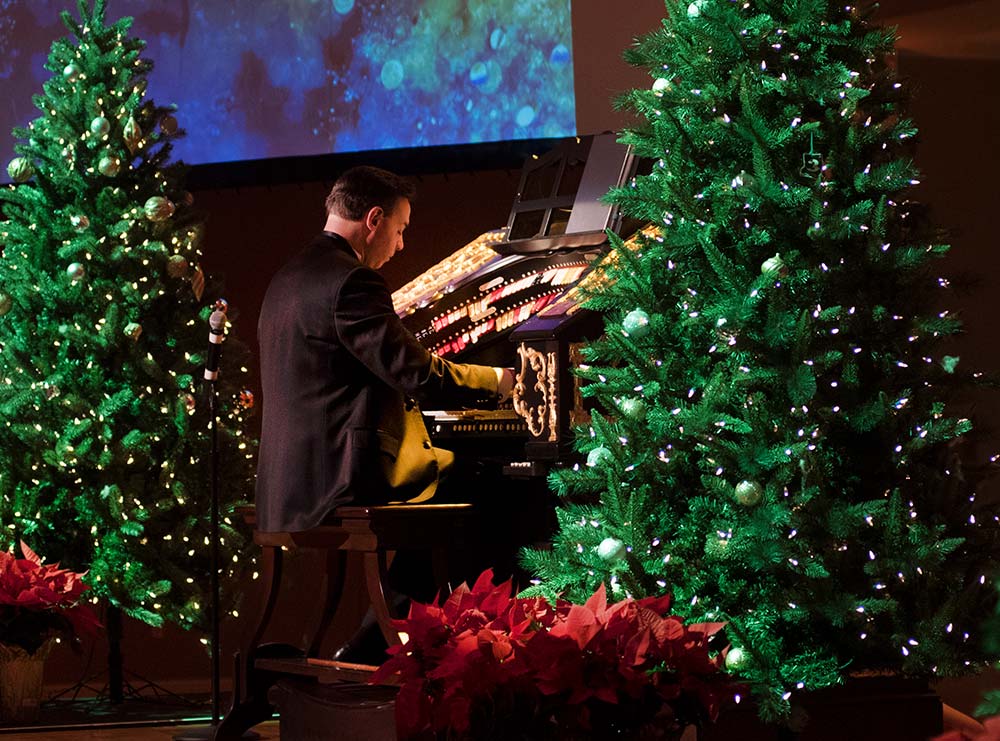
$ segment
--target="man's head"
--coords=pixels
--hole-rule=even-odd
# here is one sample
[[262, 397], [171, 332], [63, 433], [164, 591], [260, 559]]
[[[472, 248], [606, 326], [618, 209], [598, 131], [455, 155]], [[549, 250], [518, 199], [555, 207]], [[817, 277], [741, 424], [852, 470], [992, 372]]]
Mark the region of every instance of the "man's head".
[[373, 167], [363, 166], [350, 169], [338, 178], [326, 200], [327, 220], [326, 228], [341, 235], [349, 242], [361, 261], [367, 266], [378, 269], [403, 247], [403, 232], [408, 225], [410, 216], [410, 202], [414, 197], [415, 189], [412, 183], [388, 171]]

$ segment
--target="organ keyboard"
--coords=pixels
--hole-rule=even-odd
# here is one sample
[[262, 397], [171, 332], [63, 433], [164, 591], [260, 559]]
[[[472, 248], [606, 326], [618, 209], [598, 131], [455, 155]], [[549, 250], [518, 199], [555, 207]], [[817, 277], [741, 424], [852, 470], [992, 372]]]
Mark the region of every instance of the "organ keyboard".
[[526, 164], [507, 227], [487, 232], [392, 294], [395, 308], [405, 324], [430, 351], [453, 360], [516, 368], [517, 384], [512, 407], [498, 410], [424, 411], [429, 433], [446, 448], [470, 446], [479, 457], [487, 453], [503, 460], [506, 473], [518, 476], [544, 475], [550, 462], [566, 456], [573, 424], [586, 418], [570, 369], [574, 363], [575, 344], [584, 336], [593, 337], [601, 331], [599, 317], [580, 309], [575, 289], [607, 253], [607, 230], [621, 231], [622, 225], [616, 209], [601, 200], [607, 191], [632, 176], [635, 164], [630, 152], [609, 134], [574, 141]]

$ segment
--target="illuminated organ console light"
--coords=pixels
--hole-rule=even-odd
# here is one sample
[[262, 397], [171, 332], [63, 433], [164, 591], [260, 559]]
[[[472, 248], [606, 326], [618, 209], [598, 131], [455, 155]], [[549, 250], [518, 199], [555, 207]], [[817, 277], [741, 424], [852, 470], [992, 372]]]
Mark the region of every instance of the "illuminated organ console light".
[[634, 173], [633, 155], [610, 134], [575, 140], [527, 163], [507, 226], [482, 235], [392, 294], [395, 309], [405, 324], [431, 352], [456, 361], [514, 367], [518, 377], [513, 407], [494, 410], [424, 410], [430, 434], [446, 447], [465, 443], [504, 459], [506, 472], [515, 475], [540, 475], [567, 450], [570, 427], [577, 419], [579, 400], [569, 369], [573, 344], [584, 334], [593, 337], [600, 332], [600, 318], [579, 308], [575, 289], [608, 252], [606, 229], [621, 230], [617, 209], [600, 201], [609, 188], [621, 184]]

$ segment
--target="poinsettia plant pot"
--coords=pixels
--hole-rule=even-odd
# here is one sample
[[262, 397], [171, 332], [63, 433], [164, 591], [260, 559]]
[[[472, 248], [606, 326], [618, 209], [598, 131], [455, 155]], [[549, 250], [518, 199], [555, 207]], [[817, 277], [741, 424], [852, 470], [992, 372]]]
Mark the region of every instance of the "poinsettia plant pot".
[[51, 641], [44, 643], [35, 653], [30, 654], [19, 646], [12, 646], [0, 643], [0, 721], [8, 723], [26, 723], [38, 721], [43, 690], [43, 676], [44, 664], [51, 648]]

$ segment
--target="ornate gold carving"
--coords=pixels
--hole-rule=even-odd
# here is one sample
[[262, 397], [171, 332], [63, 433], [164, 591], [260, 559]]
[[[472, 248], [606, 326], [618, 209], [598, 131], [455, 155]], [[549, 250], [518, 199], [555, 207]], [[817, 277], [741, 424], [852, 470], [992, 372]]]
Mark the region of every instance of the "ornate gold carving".
[[[555, 352], [544, 353], [527, 346], [522, 342], [516, 350], [521, 361], [520, 369], [516, 375], [512, 397], [515, 412], [526, 421], [530, 433], [536, 438], [542, 437], [548, 427], [548, 442], [556, 442], [558, 431], [558, 412], [556, 392], [556, 381], [558, 370], [558, 365]], [[530, 372], [535, 372], [535, 381], [531, 389], [541, 394], [541, 404], [532, 407], [525, 397]]]

